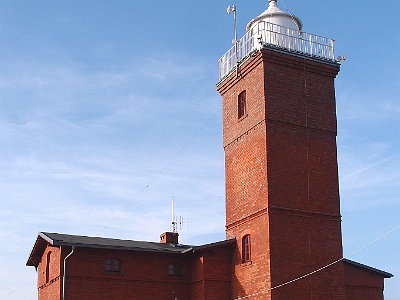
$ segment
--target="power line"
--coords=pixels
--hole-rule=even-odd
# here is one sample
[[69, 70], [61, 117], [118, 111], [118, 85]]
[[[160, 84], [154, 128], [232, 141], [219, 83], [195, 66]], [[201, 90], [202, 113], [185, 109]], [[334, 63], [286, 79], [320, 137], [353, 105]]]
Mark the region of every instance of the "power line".
[[[158, 178], [171, 164], [184, 150], [213, 119], [215, 114], [213, 114], [198, 130], [181, 148], [165, 165], [147, 184], [147, 185], [142, 188], [131, 201], [124, 206], [123, 209], [120, 210], [116, 216], [115, 216], [102, 228], [98, 234], [99, 235], [113, 223], [131, 204]], [[7, 294], [4, 295], [4, 297], [9, 296], [19, 291], [25, 287], [32, 284], [34, 282], [32, 281], [28, 283], [15, 290], [11, 291]]]
[[[131, 204], [158, 178], [171, 164], [198, 135], [213, 119], [215, 114], [213, 114], [197, 131], [181, 148], [165, 165], [147, 184], [147, 185], [142, 188], [132, 199], [129, 203], [128, 203], [119, 211], [117, 215], [112, 218], [99, 232], [98, 235], [99, 235], [113, 223]], [[16, 289], [3, 295], [6, 297], [16, 293], [21, 290], [25, 287], [30, 285], [35, 281], [32, 281]]]
[[125, 211], [126, 211], [129, 206], [156, 180], [171, 164], [183, 151], [197, 136], [206, 126], [210, 123], [214, 116], [214, 113], [202, 126], [181, 148], [165, 165], [147, 184], [147, 185], [142, 188], [132, 199], [131, 201], [124, 206], [122, 210], [119, 211], [117, 215], [116, 215], [102, 228], [98, 234], [99, 235], [106, 229]]
[[247, 299], [267, 292], [290, 284], [306, 277], [310, 276], [327, 268], [347, 258], [377, 242], [392, 233], [399, 229], [400, 229], [400, 225], [395, 228], [369, 243], [353, 252], [348, 255], [328, 264], [318, 269], [294, 279], [278, 285], [258, 292], [248, 295], [242, 297], [236, 298], [233, 300], [238, 300]]
[[[37, 280], [34, 280], [30, 281], [16, 289], [8, 292], [8, 293], [3, 295], [3, 298], [10, 296], [17, 293], [26, 287], [31, 285]], [[23, 296], [24, 298], [29, 299], [28, 297], [24, 296]]]

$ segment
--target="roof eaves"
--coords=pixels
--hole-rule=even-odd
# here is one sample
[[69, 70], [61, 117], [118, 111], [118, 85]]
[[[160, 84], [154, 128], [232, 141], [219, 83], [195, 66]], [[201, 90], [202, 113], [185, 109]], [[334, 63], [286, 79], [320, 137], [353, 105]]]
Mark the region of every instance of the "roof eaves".
[[139, 241], [123, 240], [73, 235], [54, 233], [40, 232], [33, 248], [27, 262], [27, 266], [37, 266], [38, 262], [40, 259], [47, 244], [54, 246], [72, 246], [84, 248], [89, 248], [106, 249], [132, 251], [150, 252], [176, 254], [182, 254], [190, 252], [201, 251], [217, 247], [221, 247], [232, 246], [235, 241], [235, 237], [225, 240], [198, 246], [183, 245], [179, 244], [178, 245]]
[[53, 245], [55, 245], [54, 242], [53, 238], [52, 240], [47, 234], [49, 234], [45, 232], [41, 232], [37, 235], [41, 237], [50, 244]]
[[47, 238], [40, 232], [37, 237], [37, 238], [26, 263], [26, 266], [33, 266], [37, 267], [38, 263], [47, 243], [52, 243], [48, 241], [48, 236]]
[[94, 237], [74, 235], [70, 235], [54, 233], [42, 233], [41, 237], [49, 243], [55, 246], [73, 246], [86, 248], [109, 249], [117, 250], [138, 251], [152, 252], [165, 253], [180, 253], [191, 246], [158, 243], [143, 241], [124, 240]]
[[75, 243], [64, 243], [62, 242], [57, 245], [64, 246], [71, 246], [73, 245], [77, 247], [87, 248], [104, 249], [116, 250], [135, 251], [151, 252], [164, 253], [181, 253], [181, 250], [173, 250], [169, 248], [161, 249], [163, 248], [153, 249], [155, 248], [137, 247], [128, 247], [122, 246], [104, 245], [93, 244]]
[[377, 269], [360, 263], [348, 259], [344, 259], [343, 262], [355, 267], [372, 272], [378, 274], [384, 278], [390, 278], [394, 276], [393, 274]]
[[225, 240], [211, 243], [193, 247], [193, 251], [198, 251], [205, 250], [210, 248], [227, 246], [232, 245], [233, 245], [236, 239], [236, 237], [232, 237]]

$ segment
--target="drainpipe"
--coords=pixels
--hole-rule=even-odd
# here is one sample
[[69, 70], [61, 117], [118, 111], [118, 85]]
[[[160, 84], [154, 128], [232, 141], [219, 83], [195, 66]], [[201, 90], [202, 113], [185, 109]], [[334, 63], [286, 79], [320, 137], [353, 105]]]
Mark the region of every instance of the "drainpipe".
[[63, 278], [62, 295], [62, 300], [65, 300], [65, 295], [66, 279], [66, 260], [73, 254], [76, 247], [75, 245], [72, 245], [72, 251], [64, 258], [63, 269]]

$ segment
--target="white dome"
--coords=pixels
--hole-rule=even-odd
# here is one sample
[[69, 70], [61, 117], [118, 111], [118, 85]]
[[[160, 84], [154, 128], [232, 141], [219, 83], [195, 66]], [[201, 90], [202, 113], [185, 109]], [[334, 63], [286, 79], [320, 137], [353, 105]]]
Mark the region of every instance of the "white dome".
[[269, 6], [267, 10], [257, 17], [253, 19], [247, 24], [246, 31], [249, 31], [254, 25], [260, 21], [263, 21], [271, 23], [290, 28], [301, 31], [302, 29], [302, 23], [300, 19], [296, 16], [292, 15], [281, 10], [277, 5], [277, 0], [269, 0]]

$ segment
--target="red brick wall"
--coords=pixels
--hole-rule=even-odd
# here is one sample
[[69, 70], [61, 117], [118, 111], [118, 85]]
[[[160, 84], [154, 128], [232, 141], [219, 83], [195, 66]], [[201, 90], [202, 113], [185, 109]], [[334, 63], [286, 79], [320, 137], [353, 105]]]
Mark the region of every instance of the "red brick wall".
[[[229, 247], [218, 247], [212, 249], [206, 250], [202, 252], [204, 289], [203, 292], [204, 293], [202, 297], [199, 297], [199, 299], [231, 299], [231, 263], [232, 249]], [[194, 299], [193, 294], [191, 299]]]
[[[67, 261], [67, 280], [66, 295], [67, 299], [88, 299], [86, 300], [117, 299], [121, 300], [128, 299], [173, 299], [176, 297], [179, 299], [188, 299], [190, 295], [189, 277], [190, 273], [189, 267], [183, 256], [159, 253], [115, 250], [103, 249], [83, 248], [77, 247], [75, 252]], [[105, 272], [105, 260], [110, 258], [121, 260], [121, 272]], [[181, 276], [168, 275], [168, 266], [170, 263], [181, 264]]]
[[[267, 137], [268, 157], [268, 175], [270, 222], [271, 272], [273, 286], [287, 282], [320, 268], [342, 257], [340, 213], [336, 147], [336, 112], [333, 80], [339, 68], [328, 65], [318, 64], [312, 61], [283, 54], [266, 60], [265, 72], [266, 92]], [[341, 264], [337, 264], [314, 275], [273, 291], [273, 299], [344, 299], [343, 280], [343, 269]], [[327, 70], [321, 70], [320, 65]]]
[[[227, 237], [236, 236], [237, 245], [232, 258], [233, 269], [232, 276], [232, 298], [243, 296], [255, 293], [264, 287], [270, 287], [270, 275], [268, 235], [268, 219], [265, 214], [268, 200], [267, 162], [264, 88], [262, 60], [260, 57], [256, 57], [244, 66], [238, 78], [233, 77], [218, 85], [219, 92], [223, 95], [223, 123], [225, 158], [226, 186], [226, 231]], [[252, 240], [252, 261], [242, 265], [242, 237], [246, 234], [251, 234]], [[247, 114], [238, 121], [237, 106], [237, 96], [246, 89], [247, 105]], [[261, 294], [261, 299], [267, 299], [269, 292]]]
[[[226, 186], [226, 222], [228, 231], [232, 224], [243, 219], [251, 214], [266, 208], [268, 199], [267, 164], [266, 135], [265, 125], [261, 124], [252, 129], [251, 131], [240, 138], [240, 142], [235, 142], [226, 147], [225, 158]], [[252, 147], [249, 151], [249, 143]]]
[[210, 299], [231, 299], [231, 261], [232, 249], [229, 247], [219, 247], [211, 249], [197, 252], [190, 256], [191, 282], [191, 300]]
[[[61, 292], [62, 278], [60, 275], [61, 265], [60, 260], [61, 252], [60, 248], [48, 246], [45, 250], [42, 257], [37, 269], [38, 276], [38, 280], [37, 284], [38, 288], [38, 298], [41, 300], [55, 300], [61, 298]], [[48, 262], [48, 253], [50, 253], [50, 262]], [[47, 263], [50, 266], [47, 270]], [[48, 275], [45, 274], [49, 271]]]
[[[234, 73], [216, 87], [222, 96], [223, 108], [224, 143], [226, 167], [226, 222], [227, 236], [237, 235], [237, 247], [233, 258], [234, 270], [232, 277], [233, 297], [253, 294], [296, 278], [341, 258], [342, 253], [336, 148], [336, 112], [334, 88], [334, 79], [339, 69], [337, 65], [328, 64], [277, 51], [265, 49], [249, 59], [241, 66], [237, 77]], [[260, 294], [258, 299], [268, 299], [271, 294], [273, 299], [344, 299], [343, 268], [340, 264], [326, 270], [318, 276], [311, 277], [272, 291]], [[241, 239], [246, 232], [251, 232], [252, 242], [252, 263], [241, 264]], [[244, 89], [247, 95], [247, 116], [239, 120], [237, 116], [237, 97]]]
[[[233, 269], [232, 288], [233, 298], [241, 297], [246, 295], [259, 294], [249, 299], [269, 299], [270, 295], [269, 287], [271, 287], [270, 264], [269, 226], [269, 218], [267, 212], [260, 212], [256, 218], [248, 218], [243, 221], [232, 226], [227, 232], [228, 234], [235, 233], [237, 236], [237, 245], [234, 252], [232, 260]], [[242, 237], [248, 234], [251, 236], [251, 258], [250, 262], [242, 263]]]
[[[89, 248], [76, 247], [75, 252], [67, 259], [66, 278], [66, 299], [83, 300], [130, 299], [146, 299], [150, 300], [159, 299], [191, 299], [195, 300], [216, 299], [230, 299], [231, 291], [231, 261], [232, 247], [224, 246], [195, 252], [189, 252], [185, 254], [176, 254]], [[71, 252], [71, 247], [63, 247], [61, 252], [59, 248], [49, 246], [45, 251], [38, 268], [39, 300], [52, 300], [61, 299], [62, 288], [62, 278], [60, 274], [65, 256]], [[105, 272], [105, 259], [118, 259], [121, 263], [121, 272]], [[168, 264], [179, 264], [181, 268], [181, 275], [168, 275]], [[50, 279], [46, 284], [46, 257], [51, 250]]]
[[348, 300], [383, 300], [384, 278], [376, 275], [375, 273], [360, 269], [351, 265], [344, 263], [345, 284], [346, 298]]
[[204, 258], [203, 256], [199, 254], [200, 255], [195, 254], [191, 259], [191, 299], [195, 300], [199, 300], [204, 299], [205, 288], [204, 275]]

